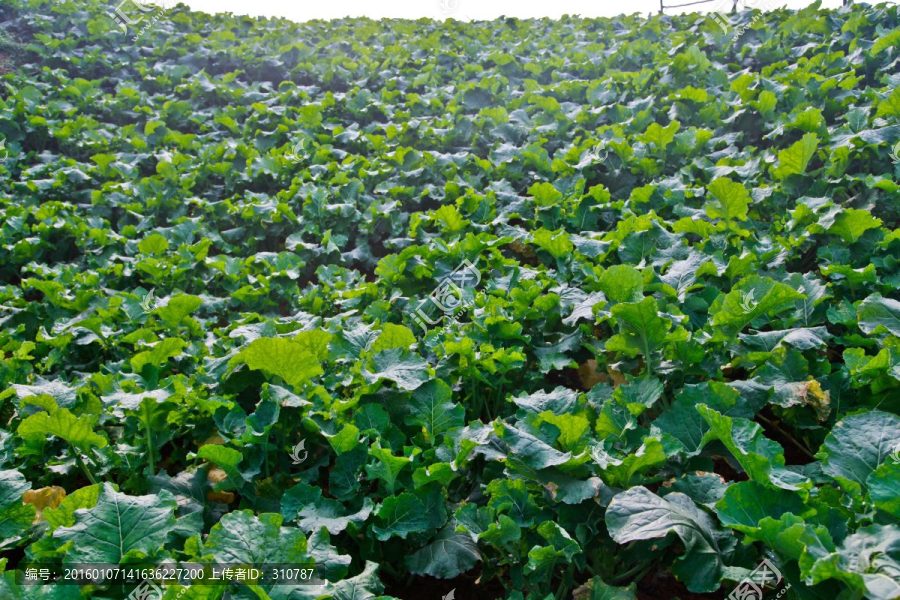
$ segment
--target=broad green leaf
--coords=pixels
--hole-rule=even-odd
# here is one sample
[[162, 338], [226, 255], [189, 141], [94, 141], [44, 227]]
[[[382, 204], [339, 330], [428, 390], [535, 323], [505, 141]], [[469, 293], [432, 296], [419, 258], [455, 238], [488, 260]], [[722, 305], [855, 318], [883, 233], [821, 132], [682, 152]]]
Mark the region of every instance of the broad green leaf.
[[822, 556], [834, 550], [834, 544], [827, 528], [821, 525], [814, 525], [806, 522], [801, 518], [787, 511], [778, 519], [768, 516], [758, 521], [758, 530], [747, 531], [747, 539], [762, 541], [779, 555], [794, 560], [801, 559], [801, 563], [812, 562], [814, 556]]
[[584, 600], [637, 600], [635, 588], [635, 584], [631, 584], [625, 587], [618, 587], [607, 584], [598, 576], [594, 576], [586, 583], [575, 590], [573, 594], [573, 598]]
[[728, 178], [717, 178], [712, 181], [708, 187], [712, 199], [704, 205], [704, 210], [709, 217], [715, 219], [723, 219], [727, 221], [744, 221], [747, 217], [748, 207], [751, 201], [750, 194], [743, 185]]
[[774, 169], [774, 175], [779, 179], [784, 179], [791, 175], [800, 174], [805, 173], [809, 163], [815, 154], [818, 147], [819, 137], [813, 133], [806, 133], [801, 139], [793, 144], [789, 147], [778, 152], [777, 165]]
[[409, 391], [415, 390], [429, 379], [429, 369], [427, 363], [417, 356], [409, 353], [405, 353], [398, 349], [391, 349], [376, 354], [373, 359], [374, 372], [363, 371], [368, 382], [373, 383], [383, 379], [392, 381], [401, 389]]
[[416, 468], [412, 476], [414, 487], [418, 489], [432, 482], [438, 482], [445, 488], [451, 481], [459, 476], [458, 472], [454, 470], [450, 463], [440, 462], [423, 467]]
[[667, 458], [663, 447], [659, 440], [648, 436], [636, 451], [620, 459], [610, 455], [600, 444], [591, 449], [591, 456], [599, 467], [605, 481], [612, 486], [625, 487], [629, 486], [636, 474], [664, 463]]
[[618, 325], [619, 333], [608, 340], [606, 345], [608, 350], [619, 351], [623, 352], [630, 356], [641, 355], [650, 366], [655, 352], [661, 348], [666, 339], [667, 333], [671, 325], [670, 321], [659, 315], [657, 301], [652, 297], [646, 297], [642, 301], [634, 303], [623, 303], [613, 306], [611, 312]]
[[861, 528], [847, 537], [836, 551], [820, 557], [807, 569], [806, 575], [815, 583], [832, 578], [838, 579], [848, 584], [851, 588], [864, 593], [867, 598], [887, 600], [900, 597], [900, 580], [897, 576], [900, 571], [900, 559], [897, 554], [900, 547], [900, 527], [894, 524], [876, 525]]
[[891, 116], [896, 117], [900, 116], [900, 88], [893, 88], [887, 96], [877, 104], [877, 110], [876, 115], [880, 117], [883, 116]]
[[664, 150], [674, 139], [676, 134], [680, 128], [680, 123], [674, 120], [664, 127], [656, 123], [651, 123], [646, 130], [640, 137], [645, 142], [654, 144], [658, 150]]
[[245, 363], [249, 369], [260, 370], [271, 375], [278, 376], [290, 385], [299, 386], [311, 379], [323, 373], [320, 362], [314, 354], [302, 343], [284, 338], [259, 338], [254, 340], [232, 359], [231, 365]]
[[282, 527], [282, 515], [271, 513], [254, 514], [249, 510], [237, 510], [224, 515], [219, 522], [213, 525], [203, 545], [203, 554], [211, 556], [216, 563], [236, 565], [307, 564], [312, 562], [306, 553], [307, 543], [302, 531], [294, 527]]
[[369, 449], [369, 455], [375, 459], [375, 462], [366, 466], [366, 471], [370, 479], [381, 479], [385, 484], [390, 493], [393, 493], [397, 477], [401, 470], [413, 460], [407, 456], [397, 456], [393, 455], [390, 448], [383, 448], [377, 440]]
[[107, 439], [93, 431], [94, 421], [85, 416], [75, 416], [67, 408], [52, 408], [50, 413], [42, 411], [29, 416], [20, 423], [17, 432], [21, 437], [30, 443], [41, 442], [45, 441], [48, 436], [56, 436], [65, 441], [81, 452], [86, 453], [95, 447], [103, 447], [107, 445]]
[[75, 524], [76, 520], [75, 516], [78, 509], [90, 509], [97, 505], [102, 488], [102, 484], [95, 484], [78, 489], [67, 495], [56, 508], [46, 508], [43, 512], [43, 518], [50, 526], [52, 530], [62, 526], [71, 526]]
[[29, 403], [34, 403], [37, 401], [32, 397], [39, 396], [50, 396], [56, 404], [62, 407], [69, 407], [73, 405], [77, 398], [77, 388], [66, 384], [64, 381], [58, 380], [47, 381], [39, 377], [33, 385], [15, 384], [11, 386], [17, 397], [21, 400], [29, 399]]
[[177, 326], [186, 317], [200, 307], [202, 303], [202, 299], [197, 296], [185, 294], [180, 294], [169, 298], [165, 305], [156, 308], [153, 312], [158, 315], [163, 322], [170, 326]]
[[73, 544], [66, 554], [67, 560], [76, 563], [118, 564], [126, 556], [151, 556], [161, 550], [169, 533], [175, 525], [176, 499], [166, 491], [158, 495], [131, 496], [115, 491], [111, 484], [104, 483], [95, 507], [75, 511], [75, 525], [57, 528], [52, 537]]
[[8, 547], [19, 541], [28, 531], [35, 516], [35, 507], [30, 504], [23, 504], [22, 497], [25, 492], [31, 488], [31, 484], [18, 470], [1, 470], [0, 475], [0, 549]]
[[315, 357], [317, 361], [323, 362], [329, 357], [329, 345], [333, 336], [328, 332], [321, 329], [309, 329], [295, 334], [291, 340], [300, 346], [307, 352]]
[[327, 590], [335, 600], [373, 600], [381, 597], [384, 587], [377, 574], [379, 565], [375, 562], [366, 561], [364, 570], [359, 574], [353, 577], [344, 579], [332, 585], [328, 586]]
[[664, 392], [664, 387], [662, 382], [658, 379], [654, 377], [641, 377], [620, 385], [615, 390], [614, 397], [617, 401], [625, 405], [632, 414], [639, 415], [654, 405], [662, 396]]
[[888, 332], [896, 337], [900, 337], [900, 301], [889, 298], [885, 298], [877, 293], [869, 296], [858, 305], [857, 310], [858, 324], [860, 329], [868, 335]]
[[506, 424], [497, 424], [494, 429], [508, 447], [508, 460], [520, 461], [529, 467], [535, 469], [541, 469], [566, 463], [570, 460], [572, 454], [560, 452], [547, 443], [525, 431]]
[[714, 511], [717, 502], [721, 500], [729, 486], [725, 481], [723, 477], [715, 473], [700, 471], [684, 474], [674, 481], [660, 489], [661, 496], [671, 492], [680, 492], [688, 496], [697, 504]]
[[785, 513], [791, 513], [800, 516], [809, 511], [800, 496], [790, 491], [763, 486], [751, 480], [729, 484], [722, 498], [716, 505], [716, 512], [722, 524], [733, 529], [744, 532], [758, 531], [758, 522], [767, 517], [779, 518]]
[[740, 465], [751, 480], [764, 485], [770, 485], [787, 490], [796, 490], [808, 488], [810, 483], [806, 477], [785, 468], [784, 450], [778, 443], [767, 438], [758, 424], [747, 419], [726, 416], [701, 403], [696, 408], [709, 425], [709, 429], [704, 436], [703, 441], [704, 446], [712, 440], [720, 441]]
[[[0, 596], [6, 600], [82, 600], [83, 596], [79, 585], [23, 585], [21, 581], [24, 574], [20, 571], [8, 570], [0, 574]], [[6, 559], [0, 562], [1, 566]]]
[[563, 449], [576, 452], [584, 448], [587, 443], [586, 435], [590, 428], [590, 421], [586, 416], [573, 414], [563, 414], [559, 415], [548, 411], [537, 415], [541, 423], [550, 423], [560, 431], [557, 442]]
[[817, 457], [822, 461], [822, 471], [833, 477], [851, 481], [863, 487], [871, 473], [891, 455], [900, 439], [900, 417], [880, 410], [873, 410], [848, 416], [838, 421], [827, 436]]
[[164, 254], [170, 245], [168, 241], [163, 235], [154, 232], [142, 239], [138, 244], [138, 248], [141, 253], [156, 256]]
[[888, 461], [878, 466], [867, 478], [866, 483], [873, 504], [879, 509], [896, 519], [900, 519], [900, 462], [894, 462]]
[[621, 545], [633, 541], [665, 538], [670, 532], [676, 534], [683, 542], [684, 552], [672, 569], [691, 592], [710, 592], [717, 589], [723, 564], [717, 543], [712, 519], [694, 504], [688, 496], [675, 492], [661, 498], [643, 486], [635, 486], [615, 496], [608, 507], [605, 518], [608, 530], [613, 540]]
[[714, 381], [687, 386], [680, 391], [671, 406], [662, 412], [653, 423], [653, 431], [658, 433], [666, 440], [674, 441], [687, 456], [693, 456], [700, 453], [704, 443], [703, 439], [710, 426], [695, 407], [700, 404], [709, 405], [723, 413], [730, 413], [740, 400], [739, 393], [724, 383]]
[[[522, 529], [510, 518], [502, 514], [497, 517], [496, 522], [490, 523], [478, 533], [478, 541], [500, 547], [508, 547], [521, 539], [522, 535]], [[473, 532], [478, 530], [470, 527]], [[485, 512], [489, 512], [485, 508]]]
[[711, 322], [714, 326], [723, 327], [733, 331], [739, 331], [756, 318], [773, 315], [793, 307], [797, 300], [803, 299], [804, 295], [789, 286], [769, 278], [756, 275], [751, 275], [744, 278], [722, 297], [721, 302], [714, 303], [710, 310]]
[[384, 541], [392, 537], [399, 537], [405, 540], [411, 533], [421, 533], [440, 526], [442, 519], [440, 514], [429, 513], [429, 506], [422, 500], [418, 494], [404, 492], [396, 496], [388, 496], [382, 504], [378, 506], [374, 514], [376, 522], [372, 527], [373, 532], [378, 540]]
[[329, 471], [328, 477], [329, 493], [340, 500], [346, 501], [356, 496], [360, 487], [361, 474], [368, 456], [367, 448], [357, 443], [354, 447], [346, 452], [339, 453]]
[[340, 554], [337, 548], [332, 545], [329, 533], [324, 529], [320, 529], [308, 536], [307, 545], [307, 553], [315, 562], [317, 569], [316, 575], [333, 581], [345, 578], [352, 560], [350, 555]]
[[441, 380], [432, 380], [417, 388], [413, 393], [407, 407], [409, 414], [407, 418], [407, 424], [421, 427], [429, 441], [433, 444], [439, 436], [448, 430], [464, 426], [465, 410], [462, 405], [452, 402], [452, 391], [448, 385]]
[[688, 293], [697, 282], [699, 277], [706, 274], [717, 275], [718, 272], [710, 257], [692, 251], [685, 259], [672, 262], [665, 274], [660, 276], [661, 280], [675, 290], [680, 301], [684, 301]]
[[877, 229], [882, 223], [881, 219], [874, 217], [870, 211], [859, 209], [848, 208], [842, 211], [835, 219], [833, 224], [828, 231], [839, 236], [848, 244], [856, 242], [866, 231], [873, 229]]
[[426, 575], [442, 579], [452, 579], [471, 569], [482, 559], [477, 546], [468, 535], [456, 532], [452, 526], [448, 525], [441, 530], [437, 536], [427, 545], [409, 555], [406, 559], [406, 565], [410, 572], [417, 575]]
[[487, 493], [490, 498], [488, 506], [496, 514], [504, 514], [508, 516], [520, 527], [530, 527], [535, 525], [539, 514], [539, 510], [533, 496], [529, 492], [525, 481], [521, 479], [494, 479], [487, 484]]
[[341, 455], [350, 451], [357, 447], [359, 440], [360, 430], [354, 425], [350, 423], [345, 423], [337, 433], [333, 434], [324, 434], [329, 443], [337, 454]]
[[182, 351], [186, 346], [183, 340], [175, 338], [167, 338], [158, 342], [149, 350], [143, 351], [134, 355], [130, 360], [132, 370], [136, 373], [141, 373], [144, 367], [148, 365], [155, 367], [161, 367], [170, 359], [180, 355]]
[[569, 236], [565, 230], [554, 232], [542, 228], [535, 231], [532, 235], [533, 242], [540, 248], [547, 252], [557, 260], [570, 255], [574, 248]]
[[577, 395], [575, 391], [559, 386], [558, 386], [550, 392], [541, 391], [541, 390], [528, 394], [524, 394], [511, 398], [511, 401], [521, 408], [531, 412], [538, 413], [549, 411], [558, 414], [563, 414], [572, 410], [576, 403]]
[[197, 454], [199, 458], [205, 459], [222, 468], [228, 475], [236, 480], [240, 480], [240, 475], [238, 469], [239, 464], [243, 460], [243, 456], [240, 451], [221, 445], [207, 444], [200, 447]]
[[416, 343], [416, 339], [411, 330], [403, 325], [398, 325], [391, 323], [387, 323], [383, 325], [381, 334], [376, 339], [370, 348], [371, 352], [375, 353], [396, 348], [403, 350], [409, 350], [412, 345]]
[[551, 183], [543, 182], [538, 182], [531, 185], [527, 192], [534, 197], [537, 206], [544, 207], [551, 207], [556, 206], [563, 197], [563, 194], [558, 191]]
[[348, 511], [342, 503], [322, 496], [322, 490], [301, 482], [286, 491], [281, 500], [281, 512], [288, 521], [296, 519], [300, 528], [310, 534], [323, 528], [333, 535], [341, 533], [351, 524], [360, 524], [366, 521], [373, 509], [373, 504], [370, 498], [364, 498], [361, 508], [355, 512]]
[[549, 571], [558, 563], [569, 564], [574, 556], [581, 553], [581, 549], [579, 545], [569, 534], [566, 530], [553, 521], [545, 521], [537, 527], [538, 534], [550, 545], [544, 546], [533, 546], [528, 553], [529, 560], [525, 567], [525, 572]]
[[618, 303], [640, 301], [643, 290], [643, 277], [640, 271], [629, 265], [612, 265], [604, 271], [598, 279], [597, 284], [609, 300]]
[[577, 478], [568, 476], [557, 469], [552, 468], [542, 471], [539, 475], [540, 481], [553, 500], [568, 504], [578, 504], [589, 499], [596, 499], [598, 503], [608, 504], [612, 494], [611, 489], [599, 477]]

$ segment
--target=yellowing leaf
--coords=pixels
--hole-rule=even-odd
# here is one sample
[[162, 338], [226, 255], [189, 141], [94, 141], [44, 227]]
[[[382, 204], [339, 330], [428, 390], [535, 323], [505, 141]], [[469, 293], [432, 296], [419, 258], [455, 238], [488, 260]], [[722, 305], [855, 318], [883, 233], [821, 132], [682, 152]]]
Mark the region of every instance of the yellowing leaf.
[[64, 488], [57, 486], [48, 486], [43, 488], [28, 490], [23, 494], [22, 501], [27, 504], [34, 506], [36, 510], [34, 522], [36, 523], [43, 519], [43, 510], [47, 508], [57, 508], [66, 495], [66, 492]]

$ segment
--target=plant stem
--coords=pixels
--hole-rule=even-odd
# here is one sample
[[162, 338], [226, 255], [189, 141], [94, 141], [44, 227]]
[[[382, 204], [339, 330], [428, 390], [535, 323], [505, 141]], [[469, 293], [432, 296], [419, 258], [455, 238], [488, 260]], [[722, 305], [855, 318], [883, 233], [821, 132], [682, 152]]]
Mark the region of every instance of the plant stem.
[[269, 455], [271, 447], [269, 443], [271, 432], [267, 430], [264, 446], [264, 462], [266, 477], [269, 478], [270, 474]]
[[805, 455], [810, 459], [815, 460], [815, 455], [796, 439], [777, 424], [761, 415], [757, 415], [758, 418], [780, 433]]
[[70, 448], [71, 448], [73, 452], [75, 457], [76, 463], [80, 468], [83, 472], [92, 485], [98, 484], [97, 480], [87, 467], [83, 461], [81, 455], [75, 447], [70, 444]]
[[149, 466], [152, 475], [156, 475], [154, 446], [150, 422], [151, 417], [148, 403], [145, 400], [142, 406], [144, 415], [145, 437], [145, 441], [147, 445]]
[[649, 563], [640, 563], [629, 569], [621, 574], [617, 576], [612, 577], [612, 582], [620, 582], [628, 579], [634, 574], [639, 572], [647, 567]]
[[562, 579], [554, 597], [560, 600], [564, 599], [570, 587], [570, 582], [572, 581], [574, 564], [570, 563], [567, 568], [564, 576]]

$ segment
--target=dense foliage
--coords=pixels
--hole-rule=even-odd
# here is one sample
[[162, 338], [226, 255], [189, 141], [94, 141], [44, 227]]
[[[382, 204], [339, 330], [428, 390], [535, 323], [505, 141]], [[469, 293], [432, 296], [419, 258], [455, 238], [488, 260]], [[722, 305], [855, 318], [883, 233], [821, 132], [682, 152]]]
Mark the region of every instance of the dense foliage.
[[[115, 586], [20, 586], [14, 573], [32, 562], [316, 562], [327, 586], [246, 586], [232, 588], [231, 598], [434, 598], [454, 589], [460, 598], [723, 598], [765, 558], [785, 576], [784, 598], [897, 598], [900, 569], [900, 193], [895, 143], [900, 140], [897, 6], [734, 14], [730, 30], [701, 15], [457, 23], [350, 20], [304, 23], [199, 14], [178, 6], [123, 32], [109, 16], [110, 6], [89, 1], [6, 0], [0, 8], [0, 215], [0, 537], [2, 598], [121, 598], [127, 591]], [[165, 586], [165, 598], [221, 599], [225, 586]]]

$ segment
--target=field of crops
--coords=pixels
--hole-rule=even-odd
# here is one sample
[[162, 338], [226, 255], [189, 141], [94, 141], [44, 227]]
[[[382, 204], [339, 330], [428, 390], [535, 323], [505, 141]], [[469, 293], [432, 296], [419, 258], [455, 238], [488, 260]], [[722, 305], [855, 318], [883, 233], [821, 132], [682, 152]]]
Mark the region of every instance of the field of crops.
[[[479, 22], [341, 20], [300, 24], [132, 5], [123, 18], [98, 1], [3, 0], [0, 17], [0, 599], [261, 600], [449, 600], [900, 599], [900, 98], [900, 22], [896, 5], [738, 13], [723, 23], [702, 15]], [[212, 579], [216, 566], [263, 571]]]

